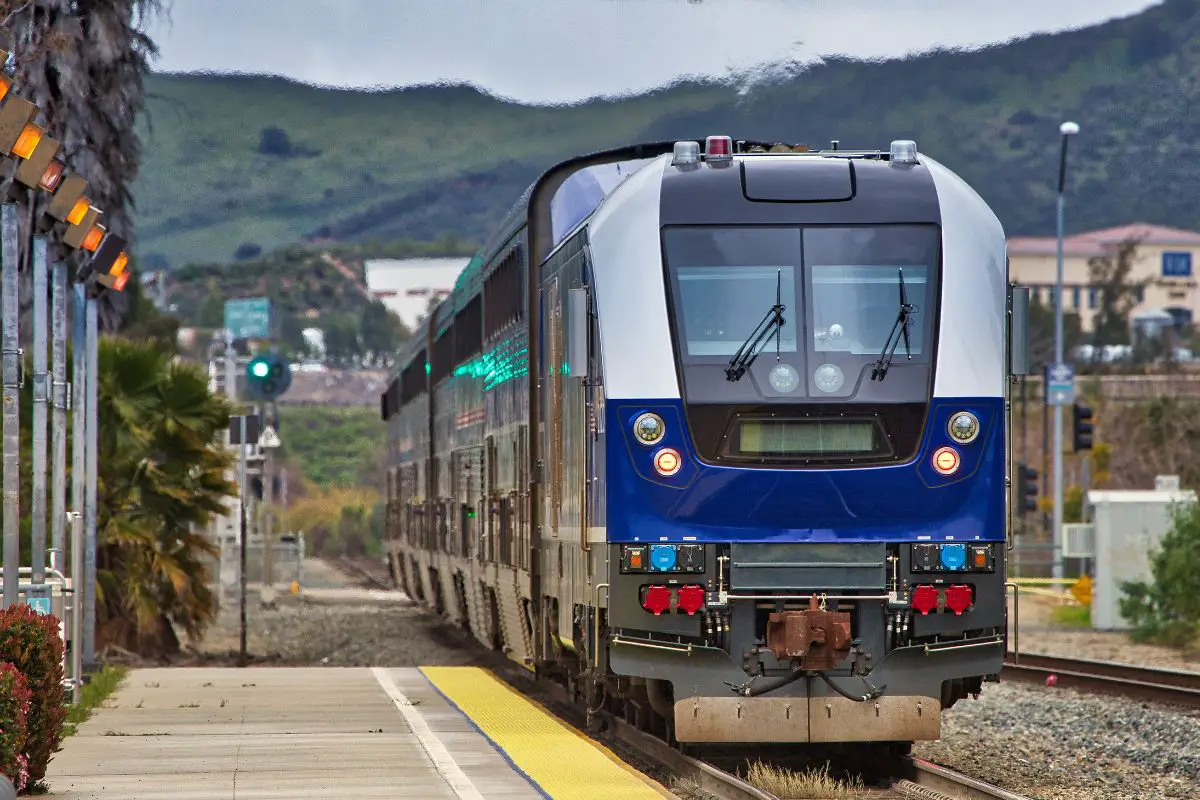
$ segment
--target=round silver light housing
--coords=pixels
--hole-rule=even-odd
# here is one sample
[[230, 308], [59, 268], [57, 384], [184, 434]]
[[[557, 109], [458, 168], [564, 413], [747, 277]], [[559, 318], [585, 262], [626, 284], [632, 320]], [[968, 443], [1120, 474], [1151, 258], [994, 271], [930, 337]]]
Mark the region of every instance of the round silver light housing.
[[844, 373], [837, 365], [830, 363], [819, 366], [814, 374], [814, 381], [818, 389], [823, 392], [830, 393], [838, 391], [843, 386], [844, 380]]
[[800, 374], [795, 368], [787, 364], [781, 363], [772, 368], [769, 374], [769, 381], [773, 389], [778, 392], [784, 394], [792, 392], [800, 385]]
[[641, 444], [653, 445], [661, 441], [665, 433], [665, 424], [661, 417], [653, 413], [646, 412], [640, 415], [635, 419], [633, 426], [635, 436]]
[[948, 426], [949, 435], [958, 443], [965, 444], [972, 442], [977, 438], [980, 428], [978, 420], [971, 412], [962, 411], [954, 414], [950, 419]]

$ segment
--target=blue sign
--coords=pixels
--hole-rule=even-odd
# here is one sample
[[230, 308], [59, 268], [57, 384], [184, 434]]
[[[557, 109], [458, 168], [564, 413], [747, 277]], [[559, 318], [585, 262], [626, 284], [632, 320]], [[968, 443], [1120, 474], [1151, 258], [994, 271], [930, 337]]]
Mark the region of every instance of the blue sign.
[[1062, 406], [1071, 405], [1074, 401], [1074, 370], [1072, 364], [1062, 363], [1052, 363], [1047, 365], [1046, 374], [1046, 403], [1053, 406]]
[[1162, 277], [1190, 277], [1192, 273], [1192, 252], [1162, 252]]
[[225, 328], [230, 331], [235, 339], [242, 338], [249, 339], [253, 338], [262, 339], [271, 338], [271, 304], [268, 297], [233, 300], [225, 302]]

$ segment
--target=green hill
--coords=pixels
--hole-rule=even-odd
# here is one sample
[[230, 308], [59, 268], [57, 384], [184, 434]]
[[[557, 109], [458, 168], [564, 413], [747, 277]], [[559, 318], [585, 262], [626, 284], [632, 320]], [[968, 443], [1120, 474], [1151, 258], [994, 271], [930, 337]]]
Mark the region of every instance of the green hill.
[[1073, 231], [1139, 220], [1195, 228], [1200, 217], [1200, 117], [1190, 112], [1200, 101], [1200, 5], [1191, 0], [1169, 0], [1139, 15], [1067, 33], [1038, 36], [972, 52], [937, 52], [904, 60], [872, 62], [833, 59], [745, 92], [720, 84], [684, 83], [646, 95], [556, 108], [520, 106], [462, 87], [428, 87], [378, 93], [323, 90], [273, 78], [154, 75], [147, 81], [146, 158], [137, 185], [139, 253], [147, 266], [229, 260], [243, 243], [270, 249], [308, 236], [351, 241], [403, 238], [432, 239], [449, 231], [479, 242], [541, 169], [568, 155], [627, 142], [726, 133], [739, 137], [823, 145], [835, 138], [845, 147], [885, 147], [892, 138], [909, 138], [978, 187], [1012, 233], [1052, 233], [1059, 122], [1071, 117], [1084, 129], [1073, 152], [1069, 226]]

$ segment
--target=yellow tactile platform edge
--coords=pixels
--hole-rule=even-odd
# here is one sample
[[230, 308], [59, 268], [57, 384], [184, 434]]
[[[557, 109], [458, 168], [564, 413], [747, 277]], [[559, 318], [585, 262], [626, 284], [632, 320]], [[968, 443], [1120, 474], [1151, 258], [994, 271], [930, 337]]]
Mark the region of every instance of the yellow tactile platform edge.
[[488, 671], [477, 667], [422, 667], [421, 672], [451, 703], [460, 709], [507, 758], [553, 800], [633, 800], [672, 797], [665, 789], [623, 762], [607, 749], [561, 722], [545, 709], [520, 694]]

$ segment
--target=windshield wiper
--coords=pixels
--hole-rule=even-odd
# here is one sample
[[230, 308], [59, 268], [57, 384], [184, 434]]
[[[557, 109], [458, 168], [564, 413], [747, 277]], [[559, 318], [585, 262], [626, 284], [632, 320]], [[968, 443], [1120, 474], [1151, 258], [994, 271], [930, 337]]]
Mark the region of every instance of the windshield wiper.
[[777, 294], [776, 301], [758, 325], [732, 357], [725, 372], [728, 381], [736, 383], [753, 363], [772, 335], [776, 337], [777, 351], [780, 345], [781, 332], [785, 322], [783, 314], [786, 308], [781, 301], [781, 269], [777, 273]]
[[902, 337], [906, 348], [906, 356], [911, 359], [911, 352], [908, 328], [909, 316], [917, 311], [917, 307], [907, 301], [906, 291], [902, 270], [900, 270], [898, 286], [899, 290], [899, 309], [897, 319], [872, 372], [871, 381], [881, 381], [885, 378], [895, 351]]

